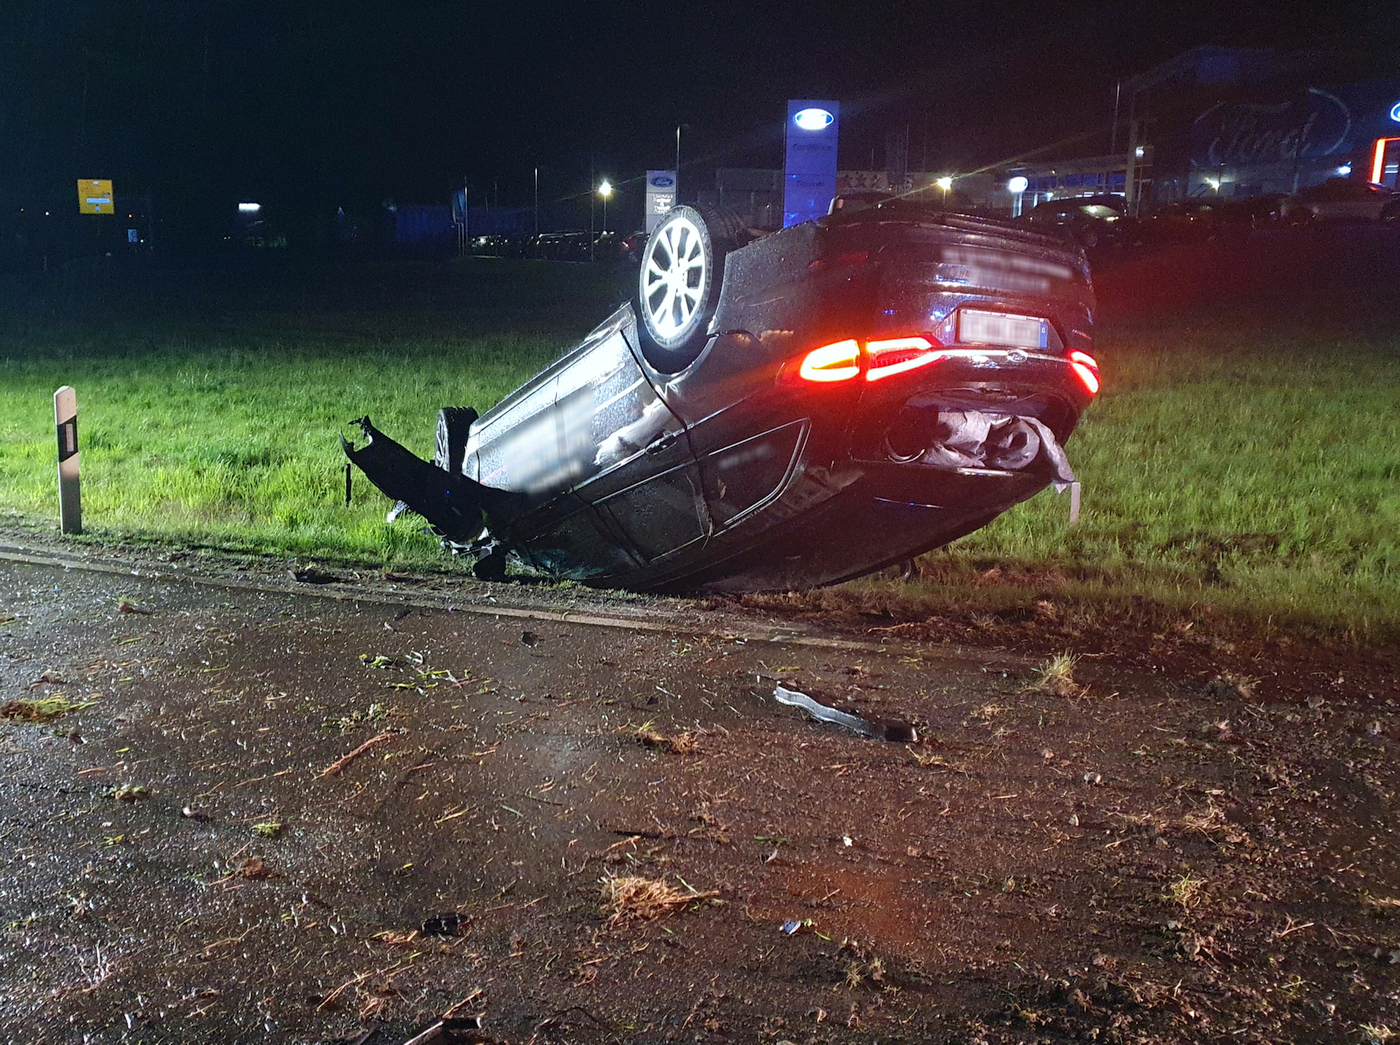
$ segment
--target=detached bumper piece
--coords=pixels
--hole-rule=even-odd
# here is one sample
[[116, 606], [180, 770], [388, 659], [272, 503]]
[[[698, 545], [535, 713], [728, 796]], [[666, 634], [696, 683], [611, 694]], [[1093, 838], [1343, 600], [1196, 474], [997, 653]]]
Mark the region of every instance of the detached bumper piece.
[[932, 444], [917, 460], [919, 464], [956, 468], [985, 468], [1019, 472], [1040, 461], [1051, 470], [1057, 491], [1076, 480], [1066, 454], [1049, 427], [1035, 417], [1001, 415], [989, 412], [944, 410], [939, 413], [936, 436]]
[[485, 487], [471, 479], [426, 462], [374, 427], [367, 415], [351, 423], [359, 426], [367, 445], [357, 448], [342, 435], [341, 444], [346, 456], [385, 495], [420, 515], [445, 539], [460, 542], [469, 541], [480, 535], [484, 527], [484, 514], [505, 494]]

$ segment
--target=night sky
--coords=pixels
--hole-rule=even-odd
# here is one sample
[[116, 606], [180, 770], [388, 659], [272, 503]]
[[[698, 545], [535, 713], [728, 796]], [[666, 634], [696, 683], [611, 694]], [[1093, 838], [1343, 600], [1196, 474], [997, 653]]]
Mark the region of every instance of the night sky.
[[908, 126], [910, 167], [965, 171], [1089, 129], [1109, 127], [1115, 82], [1198, 44], [1337, 48], [1356, 55], [1361, 75], [1400, 75], [1400, 18], [1393, 0], [1340, 3], [1009, 3], [651, 2], [643, 4], [230, 2], [226, 0], [3, 0], [0, 6], [0, 192], [68, 194], [76, 177], [112, 177], [119, 191], [148, 193], [173, 203], [251, 198], [274, 206], [323, 208], [364, 201], [442, 202], [465, 180], [503, 205], [529, 205], [537, 164], [542, 200], [588, 191], [591, 171], [620, 185], [619, 207], [639, 198], [641, 171], [673, 164], [677, 123], [682, 129], [683, 185], [712, 180], [714, 166], [781, 166], [781, 121], [790, 97], [837, 98], [843, 105], [842, 167], [882, 163], [886, 132]]

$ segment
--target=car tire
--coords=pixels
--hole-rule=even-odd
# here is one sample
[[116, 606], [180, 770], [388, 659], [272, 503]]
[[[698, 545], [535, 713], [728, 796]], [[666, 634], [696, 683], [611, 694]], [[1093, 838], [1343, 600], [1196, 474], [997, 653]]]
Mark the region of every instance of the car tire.
[[738, 246], [743, 227], [739, 217], [687, 206], [677, 206], [667, 213], [649, 237], [641, 255], [636, 304], [643, 355], [652, 366], [663, 373], [676, 373], [697, 359], [707, 340], [709, 323], [718, 303], [726, 254]]
[[450, 472], [461, 472], [465, 448], [470, 427], [477, 419], [478, 415], [473, 408], [445, 407], [440, 409], [436, 426], [434, 463], [438, 467]]

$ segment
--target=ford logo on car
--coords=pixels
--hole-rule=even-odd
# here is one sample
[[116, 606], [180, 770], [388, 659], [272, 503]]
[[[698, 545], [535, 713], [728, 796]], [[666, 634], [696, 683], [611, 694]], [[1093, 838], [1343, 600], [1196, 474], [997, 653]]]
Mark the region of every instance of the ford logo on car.
[[814, 107], [801, 110], [794, 115], [794, 123], [803, 130], [810, 131], [820, 131], [831, 125], [835, 119], [832, 113], [824, 109]]
[[674, 183], [674, 179], [668, 176], [660, 175], [652, 178], [650, 184], [655, 187], [662, 188], [671, 187]]

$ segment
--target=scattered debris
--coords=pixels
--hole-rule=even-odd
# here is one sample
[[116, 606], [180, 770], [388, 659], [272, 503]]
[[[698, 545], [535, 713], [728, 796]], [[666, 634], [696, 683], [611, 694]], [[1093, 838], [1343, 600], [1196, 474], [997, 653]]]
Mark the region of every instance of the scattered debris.
[[479, 1016], [465, 1017], [449, 1017], [445, 1016], [421, 1032], [404, 1042], [403, 1045], [429, 1045], [429, 1043], [443, 1043], [443, 1045], [488, 1045], [498, 1040], [480, 1033], [481, 1021]]
[[1248, 675], [1226, 672], [1209, 680], [1204, 687], [1205, 696], [1221, 699], [1250, 701], [1254, 698], [1254, 689], [1259, 680]]
[[863, 717], [850, 714], [825, 705], [798, 691], [791, 690], [779, 684], [775, 686], [774, 699], [783, 704], [800, 708], [815, 719], [842, 726], [864, 736], [896, 742], [916, 743], [918, 739], [917, 731], [911, 724], [897, 720], [885, 720], [874, 717]]
[[1163, 900], [1175, 904], [1188, 911], [1199, 905], [1205, 898], [1204, 887], [1206, 883], [1205, 879], [1194, 876], [1188, 872], [1182, 874], [1171, 882], [1162, 896]]
[[338, 775], [349, 763], [375, 746], [393, 738], [394, 734], [389, 732], [385, 732], [373, 737], [333, 763], [325, 768], [319, 776]]
[[330, 583], [340, 580], [337, 576], [313, 566], [299, 568], [294, 566], [288, 570], [289, 576], [297, 582], [313, 584], [323, 584]]
[[9, 701], [0, 707], [0, 718], [24, 722], [45, 722], [94, 705], [96, 700], [79, 703], [72, 702], [64, 694], [56, 694], [48, 697], [32, 700], [19, 700]]
[[521, 637], [521, 643], [528, 647], [532, 647], [536, 645], [538, 638], [536, 634], [530, 631], [524, 631]]
[[430, 917], [424, 921], [420, 932], [426, 935], [449, 936], [456, 936], [460, 934], [463, 919], [455, 911]]
[[265, 838], [276, 838], [280, 836], [283, 830], [283, 824], [275, 821], [268, 821], [253, 824], [252, 829], [255, 834]]
[[106, 792], [106, 796], [120, 801], [132, 803], [150, 796], [147, 788], [141, 785], [124, 784], [114, 787]]
[[181, 809], [181, 817], [192, 819], [198, 822], [207, 822], [211, 819], [211, 815], [199, 807], [195, 807], [190, 805], [186, 805]]
[[259, 879], [271, 877], [272, 872], [265, 864], [264, 860], [257, 856], [250, 856], [239, 861], [232, 871], [233, 876], [255, 879]]
[[121, 613], [147, 615], [151, 615], [155, 612], [150, 609], [139, 606], [124, 598], [119, 601], [118, 611]]
[[632, 920], [643, 920], [655, 918], [696, 901], [715, 898], [721, 894], [715, 890], [700, 892], [693, 889], [688, 892], [681, 891], [661, 880], [635, 876], [625, 877], [604, 877], [601, 881], [603, 905], [605, 911], [611, 912], [610, 925]]
[[1072, 697], [1081, 695], [1085, 688], [1073, 680], [1073, 670], [1080, 658], [1066, 651], [1052, 656], [1042, 665], [1035, 670], [1031, 681], [1026, 688], [1028, 692], [1044, 693], [1061, 697]]
[[675, 754], [691, 754], [698, 750], [698, 743], [693, 733], [685, 732], [671, 736], [660, 733], [650, 720], [638, 726], [627, 725], [619, 729], [620, 734], [633, 737], [645, 746], [663, 750]]

